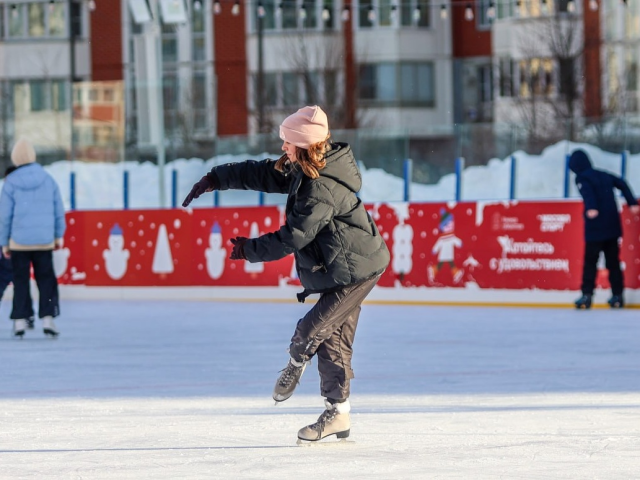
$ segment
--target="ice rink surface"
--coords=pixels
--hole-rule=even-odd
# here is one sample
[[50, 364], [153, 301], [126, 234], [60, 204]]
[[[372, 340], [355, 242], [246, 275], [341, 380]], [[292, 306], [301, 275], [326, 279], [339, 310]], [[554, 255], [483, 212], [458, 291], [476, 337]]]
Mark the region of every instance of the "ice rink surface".
[[[288, 358], [286, 349], [296, 322], [310, 305], [268, 303], [93, 301], [63, 300], [59, 340], [45, 340], [40, 323], [20, 341], [11, 337], [9, 320], [0, 324], [0, 479], [362, 479], [564, 479], [640, 479], [640, 311], [594, 310], [364, 305], [356, 338], [352, 402], [352, 444], [300, 447], [295, 444], [297, 429], [315, 421], [323, 408], [315, 362], [306, 372], [293, 398], [276, 407], [271, 399], [273, 384]], [[9, 306], [5, 300], [0, 307], [0, 318], [8, 319]]]

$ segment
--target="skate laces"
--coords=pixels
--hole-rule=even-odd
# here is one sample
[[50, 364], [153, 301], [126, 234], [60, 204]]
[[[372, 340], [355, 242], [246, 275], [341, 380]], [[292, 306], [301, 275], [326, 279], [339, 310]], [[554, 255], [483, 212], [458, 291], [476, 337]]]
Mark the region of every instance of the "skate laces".
[[311, 428], [319, 433], [322, 433], [327, 423], [331, 423], [334, 419], [338, 412], [335, 407], [330, 409], [326, 409], [320, 416], [315, 424], [311, 425]]
[[281, 372], [282, 374], [279, 379], [278, 384], [282, 387], [288, 388], [293, 382], [299, 378], [299, 372], [304, 368], [293, 365], [290, 361], [285, 368]]

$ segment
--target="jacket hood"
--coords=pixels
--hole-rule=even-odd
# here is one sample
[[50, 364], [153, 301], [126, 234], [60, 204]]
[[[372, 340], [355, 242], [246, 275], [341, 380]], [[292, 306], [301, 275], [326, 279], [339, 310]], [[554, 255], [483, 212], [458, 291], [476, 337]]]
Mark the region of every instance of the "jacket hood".
[[569, 167], [575, 174], [583, 173], [587, 170], [591, 169], [592, 165], [590, 160], [587, 154], [582, 150], [575, 150], [571, 155], [569, 161]]
[[343, 185], [347, 188], [356, 193], [362, 188], [362, 178], [355, 159], [349, 145], [345, 143], [331, 143], [332, 149], [325, 154], [326, 162], [326, 166], [319, 173], [321, 177], [327, 177]]
[[31, 163], [19, 167], [8, 176], [5, 181], [9, 181], [17, 188], [24, 190], [30, 190], [40, 188], [47, 178], [47, 173], [41, 165], [36, 163]]

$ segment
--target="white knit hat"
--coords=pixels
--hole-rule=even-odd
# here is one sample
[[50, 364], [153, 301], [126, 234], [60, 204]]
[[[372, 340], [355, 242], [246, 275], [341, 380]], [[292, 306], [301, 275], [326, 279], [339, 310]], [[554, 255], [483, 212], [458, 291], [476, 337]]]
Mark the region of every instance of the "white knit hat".
[[17, 167], [31, 163], [34, 163], [36, 160], [36, 153], [33, 147], [29, 141], [21, 137], [16, 143], [13, 148], [11, 155], [11, 159], [14, 165]]

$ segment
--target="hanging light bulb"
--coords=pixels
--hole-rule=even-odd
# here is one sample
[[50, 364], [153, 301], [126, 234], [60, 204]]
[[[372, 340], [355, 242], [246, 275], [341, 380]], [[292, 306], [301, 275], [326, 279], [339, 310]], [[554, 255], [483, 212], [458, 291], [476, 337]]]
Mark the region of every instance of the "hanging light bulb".
[[487, 18], [491, 20], [493, 20], [495, 17], [495, 5], [493, 1], [489, 3], [489, 6], [487, 10]]
[[325, 6], [322, 11], [322, 18], [325, 22], [329, 20], [331, 17], [331, 13], [328, 7]]
[[344, 22], [349, 21], [350, 17], [350, 8], [349, 6], [345, 6], [342, 11], [341, 16], [342, 21]]
[[443, 21], [444, 20], [448, 18], [448, 12], [445, 5], [443, 4], [440, 9], [440, 17]]
[[369, 22], [374, 23], [376, 19], [376, 13], [374, 8], [372, 4], [371, 6], [370, 4], [367, 16]]
[[307, 17], [307, 13], [306, 6], [303, 4], [300, 9], [299, 12], [299, 16], [302, 21], [304, 21]]
[[625, 7], [627, 6], [627, 0], [621, 0]]
[[548, 7], [547, 0], [542, 0], [542, 10], [545, 14], [546, 13], [548, 12]]
[[266, 14], [266, 12], [262, 2], [258, 2], [257, 11], [257, 15], [259, 18], [263, 18]]
[[199, 0], [194, 0], [193, 5], [194, 12], [195, 11], [200, 11], [202, 6], [201, 1]]
[[18, 17], [18, 13], [17, 6], [16, 4], [12, 4], [11, 7], [11, 13], [14, 18], [16, 18]]
[[391, 19], [394, 20], [397, 18], [398, 10], [398, 8], [396, 4], [395, 3], [391, 5], [390, 16]]
[[240, 5], [239, 0], [236, 0], [231, 10], [232, 15], [236, 16], [239, 15], [240, 11]]
[[472, 21], [474, 19], [474, 15], [472, 7], [470, 3], [467, 3], [466, 7], [465, 8], [464, 18], [468, 21]]
[[570, 13], [574, 13], [576, 8], [574, 0], [569, 0], [567, 4], [567, 11]]
[[592, 11], [597, 11], [599, 7], [598, 4], [597, 0], [589, 0], [589, 9]]
[[417, 7], [413, 10], [412, 17], [415, 24], [416, 22], [416, 24], [420, 21], [421, 15], [421, 11], [419, 6], [415, 6]]
[[220, 1], [218, 0], [216, 0], [213, 5], [213, 8], [214, 14], [218, 15], [220, 14], [222, 10]]

